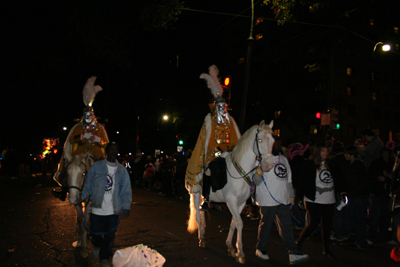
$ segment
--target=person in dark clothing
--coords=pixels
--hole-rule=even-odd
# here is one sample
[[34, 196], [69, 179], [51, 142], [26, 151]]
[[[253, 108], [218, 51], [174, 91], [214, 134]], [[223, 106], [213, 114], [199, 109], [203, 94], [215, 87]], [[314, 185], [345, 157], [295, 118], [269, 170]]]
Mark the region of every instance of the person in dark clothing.
[[371, 163], [368, 172], [368, 178], [371, 185], [371, 195], [372, 203], [370, 219], [370, 223], [367, 234], [369, 239], [387, 239], [389, 236], [388, 228], [390, 227], [390, 207], [391, 199], [389, 195], [390, 191], [390, 186], [392, 182], [392, 171], [394, 163], [391, 150], [385, 147], [381, 150], [380, 157]]
[[162, 190], [163, 196], [167, 197], [171, 197], [173, 194], [173, 181], [175, 173], [176, 168], [174, 160], [172, 156], [168, 156], [161, 166], [162, 172]]
[[[317, 229], [318, 225], [321, 225], [322, 232], [323, 254], [329, 259], [335, 259], [329, 248], [331, 226], [332, 222], [334, 205], [335, 205], [335, 177], [331, 175], [329, 162], [330, 158], [330, 154], [329, 149], [325, 143], [318, 143], [314, 148], [312, 156], [310, 158], [309, 164], [307, 164], [301, 185], [298, 190], [298, 195], [303, 196], [306, 204], [308, 223], [302, 231], [297, 241], [297, 245], [301, 246], [308, 237]], [[342, 192], [340, 188], [338, 192]]]
[[298, 191], [301, 185], [302, 179], [303, 181], [304, 170], [308, 163], [308, 159], [305, 155], [308, 149], [308, 145], [304, 147], [303, 145], [299, 144], [295, 144], [289, 151], [289, 162], [292, 172], [292, 184], [294, 189], [295, 195], [295, 204], [293, 207], [293, 214], [295, 217], [297, 222], [296, 226], [299, 228], [304, 228], [305, 224], [305, 220], [306, 212], [303, 206], [303, 196], [298, 195]]
[[[345, 157], [344, 153], [344, 149], [341, 143], [335, 142], [332, 148], [332, 158], [330, 162], [331, 172], [333, 177], [335, 177], [335, 184], [337, 188], [341, 188], [343, 192], [346, 191], [345, 180], [345, 172], [348, 162]], [[351, 228], [351, 216], [350, 207], [347, 205], [339, 210], [335, 208], [333, 216], [333, 224], [334, 234], [330, 238], [331, 240], [338, 241], [343, 241], [348, 239], [350, 234]], [[342, 199], [340, 195], [341, 192], [337, 191], [335, 192], [336, 198], [336, 207], [342, 203]]]
[[366, 219], [365, 215], [366, 213], [370, 189], [367, 175], [367, 171], [363, 163], [357, 156], [358, 151], [355, 146], [348, 146], [345, 150], [345, 158], [351, 163], [346, 167], [345, 174], [345, 179], [351, 213], [351, 226], [356, 235], [356, 240], [355, 245], [360, 249], [366, 249], [368, 245], [372, 245], [368, 239], [367, 241], [366, 228]]

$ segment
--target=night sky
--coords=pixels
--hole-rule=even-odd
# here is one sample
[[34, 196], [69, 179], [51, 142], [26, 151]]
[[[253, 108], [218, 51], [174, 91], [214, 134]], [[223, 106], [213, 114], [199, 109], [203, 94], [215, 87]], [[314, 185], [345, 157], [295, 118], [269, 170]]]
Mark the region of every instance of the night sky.
[[[110, 139], [115, 139], [132, 149], [136, 136], [137, 115], [141, 118], [139, 125], [142, 141], [150, 142], [160, 134], [182, 134], [192, 145], [196, 140], [203, 120], [208, 111], [208, 103], [211, 99], [211, 94], [204, 81], [199, 79], [200, 73], [208, 71], [208, 65], [217, 64], [222, 74], [227, 74], [227, 66], [223, 66], [224, 52], [220, 38], [221, 34], [234, 23], [246, 23], [245, 32], [238, 34], [238, 38], [243, 38], [243, 52], [248, 32], [249, 19], [208, 13], [183, 10], [177, 22], [171, 22], [167, 29], [152, 27], [153, 19], [141, 20], [141, 15], [145, 4], [135, 1], [48, 1], [7, 1], [2, 4], [2, 26], [1, 35], [2, 59], [1, 63], [2, 111], [0, 142], [1, 150], [7, 145], [32, 153], [39, 149], [44, 137], [60, 138], [63, 142], [68, 132], [61, 129], [65, 126], [70, 128], [75, 124], [74, 119], [81, 117], [83, 108], [82, 89], [87, 79], [92, 76], [98, 76], [96, 83], [103, 87], [103, 91], [98, 94], [93, 105], [100, 123], [105, 123]], [[185, 6], [194, 9], [238, 14], [248, 9], [244, 14], [250, 15], [249, 3], [234, 4], [230, 1], [185, 1]], [[187, 120], [173, 127], [163, 125], [159, 118], [166, 112], [177, 112]], [[164, 126], [165, 132], [158, 132]], [[120, 136], [114, 134], [118, 129]], [[154, 137], [154, 129], [158, 129]]]

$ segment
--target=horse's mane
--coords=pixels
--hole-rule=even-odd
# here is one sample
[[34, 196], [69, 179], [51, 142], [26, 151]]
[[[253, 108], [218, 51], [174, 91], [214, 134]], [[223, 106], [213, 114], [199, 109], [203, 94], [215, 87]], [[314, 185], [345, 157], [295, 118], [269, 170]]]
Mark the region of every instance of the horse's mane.
[[242, 159], [244, 155], [248, 148], [254, 140], [255, 130], [258, 126], [259, 125], [254, 125], [244, 133], [233, 150], [232, 153], [232, 159], [239, 163]]

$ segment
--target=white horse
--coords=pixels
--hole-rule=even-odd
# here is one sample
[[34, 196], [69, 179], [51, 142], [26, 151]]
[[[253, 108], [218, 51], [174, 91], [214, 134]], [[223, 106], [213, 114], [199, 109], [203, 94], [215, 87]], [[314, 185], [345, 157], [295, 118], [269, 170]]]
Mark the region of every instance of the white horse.
[[[229, 255], [236, 258], [236, 262], [245, 263], [245, 257], [242, 246], [242, 236], [243, 222], [240, 215], [245, 205], [248, 198], [250, 197], [251, 181], [256, 167], [260, 165], [263, 172], [269, 171], [273, 167], [272, 156], [272, 148], [274, 141], [272, 134], [273, 121], [268, 125], [263, 120], [259, 125], [255, 125], [244, 133], [231, 153], [226, 157], [227, 173], [227, 183], [223, 189], [210, 193], [210, 201], [221, 202], [226, 203], [232, 215], [229, 233], [226, 242]], [[193, 233], [198, 229], [199, 247], [205, 247], [204, 237], [206, 224], [205, 222], [204, 211], [200, 211], [199, 207], [201, 198], [202, 191], [190, 194], [190, 215], [187, 228], [188, 232]], [[232, 243], [232, 239], [236, 228], [237, 233], [236, 252]]]
[[[68, 175], [68, 179], [69, 193], [68, 199], [71, 205], [75, 205], [74, 206], [77, 212], [77, 228], [78, 240], [73, 243], [73, 247], [82, 247], [81, 256], [85, 258], [88, 257], [87, 244], [87, 233], [84, 227], [83, 222], [83, 218], [87, 222], [89, 221], [90, 201], [82, 202], [80, 198], [81, 191], [83, 187], [86, 173], [88, 172], [90, 168], [95, 162], [94, 157], [89, 151], [88, 153], [72, 156], [65, 152], [65, 156], [68, 165], [66, 167]], [[83, 206], [85, 207], [84, 212], [83, 211]]]

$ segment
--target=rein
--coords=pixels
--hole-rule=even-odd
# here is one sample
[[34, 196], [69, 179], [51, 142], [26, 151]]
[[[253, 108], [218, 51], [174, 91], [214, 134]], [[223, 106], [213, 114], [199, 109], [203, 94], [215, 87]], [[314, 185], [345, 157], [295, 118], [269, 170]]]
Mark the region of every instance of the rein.
[[[94, 161], [94, 158], [88, 154], [87, 154], [85, 158], [85, 162], [82, 162], [81, 160], [80, 164], [84, 165], [85, 170], [82, 175], [82, 176], [86, 176], [86, 175], [88, 171], [87, 165], [87, 161], [89, 160], [89, 155]], [[70, 186], [69, 185], [68, 190], [73, 189], [75, 189], [81, 192], [84, 185], [85, 180], [85, 178], [83, 183], [82, 188], [80, 188], [76, 186]], [[89, 161], [89, 170], [90, 169], [92, 165], [90, 163], [92, 161]]]
[[106, 235], [116, 230], [119, 224], [121, 219], [124, 215], [128, 213], [128, 212], [123, 211], [123, 212], [119, 217], [115, 227], [110, 230], [111, 231], [105, 232], [94, 232], [91, 230], [87, 228], [83, 211], [83, 209], [81, 209], [82, 219], [83, 217], [83, 223], [84, 229], [94, 235]]

